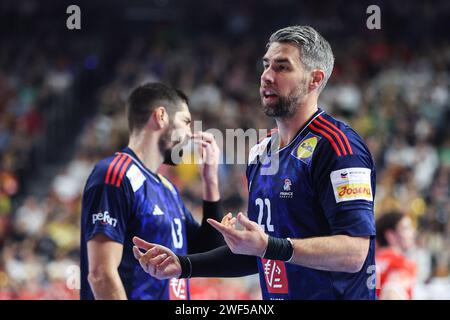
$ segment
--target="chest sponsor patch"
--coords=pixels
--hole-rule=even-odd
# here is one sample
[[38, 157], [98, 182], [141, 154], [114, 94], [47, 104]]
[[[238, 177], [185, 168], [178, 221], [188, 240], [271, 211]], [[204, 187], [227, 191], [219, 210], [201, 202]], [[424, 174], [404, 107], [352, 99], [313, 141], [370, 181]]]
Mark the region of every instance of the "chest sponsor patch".
[[311, 133], [308, 133], [305, 138], [301, 140], [301, 141], [297, 146], [291, 153], [291, 155], [307, 164], [309, 163], [316, 147], [321, 138]]
[[359, 168], [355, 167], [353, 168], [347, 168], [338, 170], [331, 172], [330, 177], [336, 202], [336, 203], [355, 200], [362, 200], [373, 201], [373, 197], [371, 185], [371, 170], [367, 168]]
[[141, 187], [146, 179], [146, 178], [138, 167], [134, 164], [128, 169], [126, 175], [129, 180], [133, 190], [135, 192]]

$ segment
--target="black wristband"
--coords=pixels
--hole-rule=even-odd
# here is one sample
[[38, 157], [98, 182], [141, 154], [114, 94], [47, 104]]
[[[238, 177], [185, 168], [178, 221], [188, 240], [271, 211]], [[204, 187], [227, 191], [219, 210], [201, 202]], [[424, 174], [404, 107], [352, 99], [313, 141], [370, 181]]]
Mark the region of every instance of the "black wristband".
[[179, 277], [179, 279], [184, 278], [190, 278], [192, 271], [192, 266], [190, 260], [187, 256], [177, 255], [178, 258], [181, 266], [181, 273]]
[[214, 202], [203, 200], [203, 214], [205, 218], [212, 218], [216, 219], [221, 218], [223, 214], [222, 201], [219, 199], [218, 201], [214, 201]]
[[268, 245], [263, 257], [263, 258], [273, 260], [288, 261], [292, 258], [294, 250], [292, 243], [290, 239], [282, 238], [278, 238], [269, 236], [268, 241]]

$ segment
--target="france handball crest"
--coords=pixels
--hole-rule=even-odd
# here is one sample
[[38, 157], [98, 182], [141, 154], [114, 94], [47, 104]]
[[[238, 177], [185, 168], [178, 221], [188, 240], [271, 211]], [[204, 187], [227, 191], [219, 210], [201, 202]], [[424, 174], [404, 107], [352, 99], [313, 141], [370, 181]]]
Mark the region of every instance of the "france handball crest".
[[286, 178], [284, 181], [284, 183], [283, 190], [286, 191], [291, 191], [291, 187], [292, 183], [290, 179]]
[[284, 180], [283, 189], [284, 190], [279, 193], [279, 197], [283, 199], [289, 198], [293, 198], [292, 184], [292, 182], [289, 178], [285, 178]]

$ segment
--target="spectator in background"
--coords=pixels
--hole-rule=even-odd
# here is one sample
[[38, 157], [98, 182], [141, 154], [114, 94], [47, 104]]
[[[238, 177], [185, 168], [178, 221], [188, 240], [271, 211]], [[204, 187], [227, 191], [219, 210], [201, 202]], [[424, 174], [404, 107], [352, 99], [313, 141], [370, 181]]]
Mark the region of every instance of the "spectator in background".
[[43, 228], [46, 218], [47, 214], [43, 207], [39, 205], [38, 201], [35, 197], [31, 196], [26, 199], [24, 204], [17, 210], [14, 221], [16, 232], [23, 234], [26, 237], [36, 236], [40, 233]]
[[416, 276], [416, 266], [414, 262], [409, 259], [407, 255], [409, 250], [413, 249], [415, 242], [415, 230], [412, 221], [408, 216], [398, 212], [390, 212], [381, 216], [376, 223], [377, 232], [376, 236], [378, 245], [376, 255], [377, 277], [380, 276], [379, 282], [380, 286], [377, 290], [378, 298], [382, 300], [399, 300], [412, 299]]

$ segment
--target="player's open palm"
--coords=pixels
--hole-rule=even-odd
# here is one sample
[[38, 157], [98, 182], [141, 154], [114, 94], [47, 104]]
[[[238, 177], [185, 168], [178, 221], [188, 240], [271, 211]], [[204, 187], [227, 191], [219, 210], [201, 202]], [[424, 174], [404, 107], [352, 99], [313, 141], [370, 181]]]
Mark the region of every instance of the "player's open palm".
[[[220, 223], [212, 219], [207, 220], [210, 224], [224, 236], [225, 241], [232, 252], [236, 254], [241, 254], [259, 256], [263, 256], [268, 244], [268, 236], [257, 223], [251, 221], [244, 215], [240, 212], [237, 216], [237, 219], [232, 217], [230, 213], [225, 216]], [[236, 229], [236, 220], [243, 226], [243, 230]]]
[[[139, 262], [144, 271], [150, 274], [151, 276], [161, 280], [172, 278], [178, 278], [181, 274], [181, 266], [178, 257], [169, 249], [163, 246], [147, 242], [137, 237], [133, 237], [133, 242], [135, 245], [133, 248], [133, 252], [135, 257]], [[147, 252], [144, 253], [139, 249], [143, 249]]]

